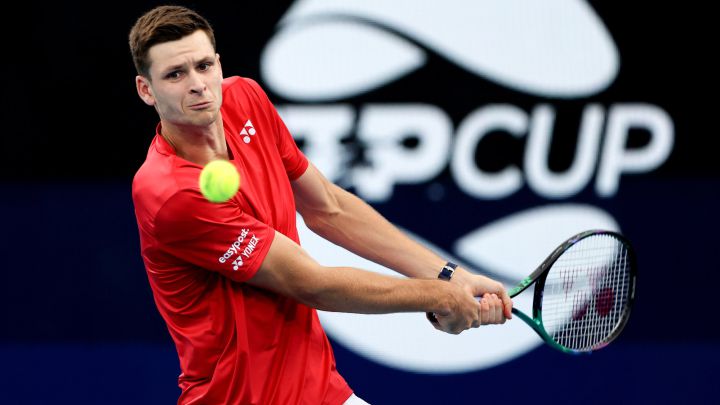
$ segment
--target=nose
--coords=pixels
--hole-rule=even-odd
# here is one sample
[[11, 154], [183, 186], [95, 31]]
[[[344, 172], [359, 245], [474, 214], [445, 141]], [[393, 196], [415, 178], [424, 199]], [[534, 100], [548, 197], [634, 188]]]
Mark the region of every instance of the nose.
[[202, 77], [196, 72], [191, 72], [189, 79], [189, 86], [190, 93], [195, 94], [201, 94], [208, 88], [202, 79]]

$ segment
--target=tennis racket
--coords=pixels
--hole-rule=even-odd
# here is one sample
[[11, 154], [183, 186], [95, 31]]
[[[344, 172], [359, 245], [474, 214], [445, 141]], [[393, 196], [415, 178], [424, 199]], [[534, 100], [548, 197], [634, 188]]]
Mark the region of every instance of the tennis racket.
[[589, 230], [573, 236], [557, 247], [539, 267], [507, 293], [511, 298], [517, 296], [535, 283], [532, 318], [514, 307], [511, 311], [525, 322], [549, 345], [563, 352], [572, 354], [589, 353], [605, 347], [621, 333], [629, 318], [634, 299], [637, 272], [635, 254], [628, 240], [618, 233], [602, 230]]

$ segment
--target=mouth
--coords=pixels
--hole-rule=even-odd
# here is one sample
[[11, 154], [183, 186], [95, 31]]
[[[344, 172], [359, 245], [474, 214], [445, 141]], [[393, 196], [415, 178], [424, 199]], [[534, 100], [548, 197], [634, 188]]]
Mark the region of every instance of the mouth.
[[212, 106], [213, 103], [210, 101], [204, 101], [206, 102], [197, 103], [189, 106], [190, 109], [193, 110], [201, 110], [206, 109]]

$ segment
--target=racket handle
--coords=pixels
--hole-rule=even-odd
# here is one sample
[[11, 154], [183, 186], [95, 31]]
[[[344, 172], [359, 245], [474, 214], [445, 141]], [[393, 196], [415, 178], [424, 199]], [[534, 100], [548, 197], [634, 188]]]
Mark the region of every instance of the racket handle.
[[430, 312], [427, 312], [426, 315], [427, 319], [433, 324], [438, 324], [438, 321], [434, 313]]

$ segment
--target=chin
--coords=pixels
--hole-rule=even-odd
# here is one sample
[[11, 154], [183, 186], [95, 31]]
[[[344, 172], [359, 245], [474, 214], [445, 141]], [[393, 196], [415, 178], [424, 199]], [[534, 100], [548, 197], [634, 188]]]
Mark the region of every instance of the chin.
[[196, 126], [207, 126], [213, 124], [217, 120], [219, 115], [217, 110], [212, 112], [204, 112], [194, 117], [190, 118], [190, 124]]

